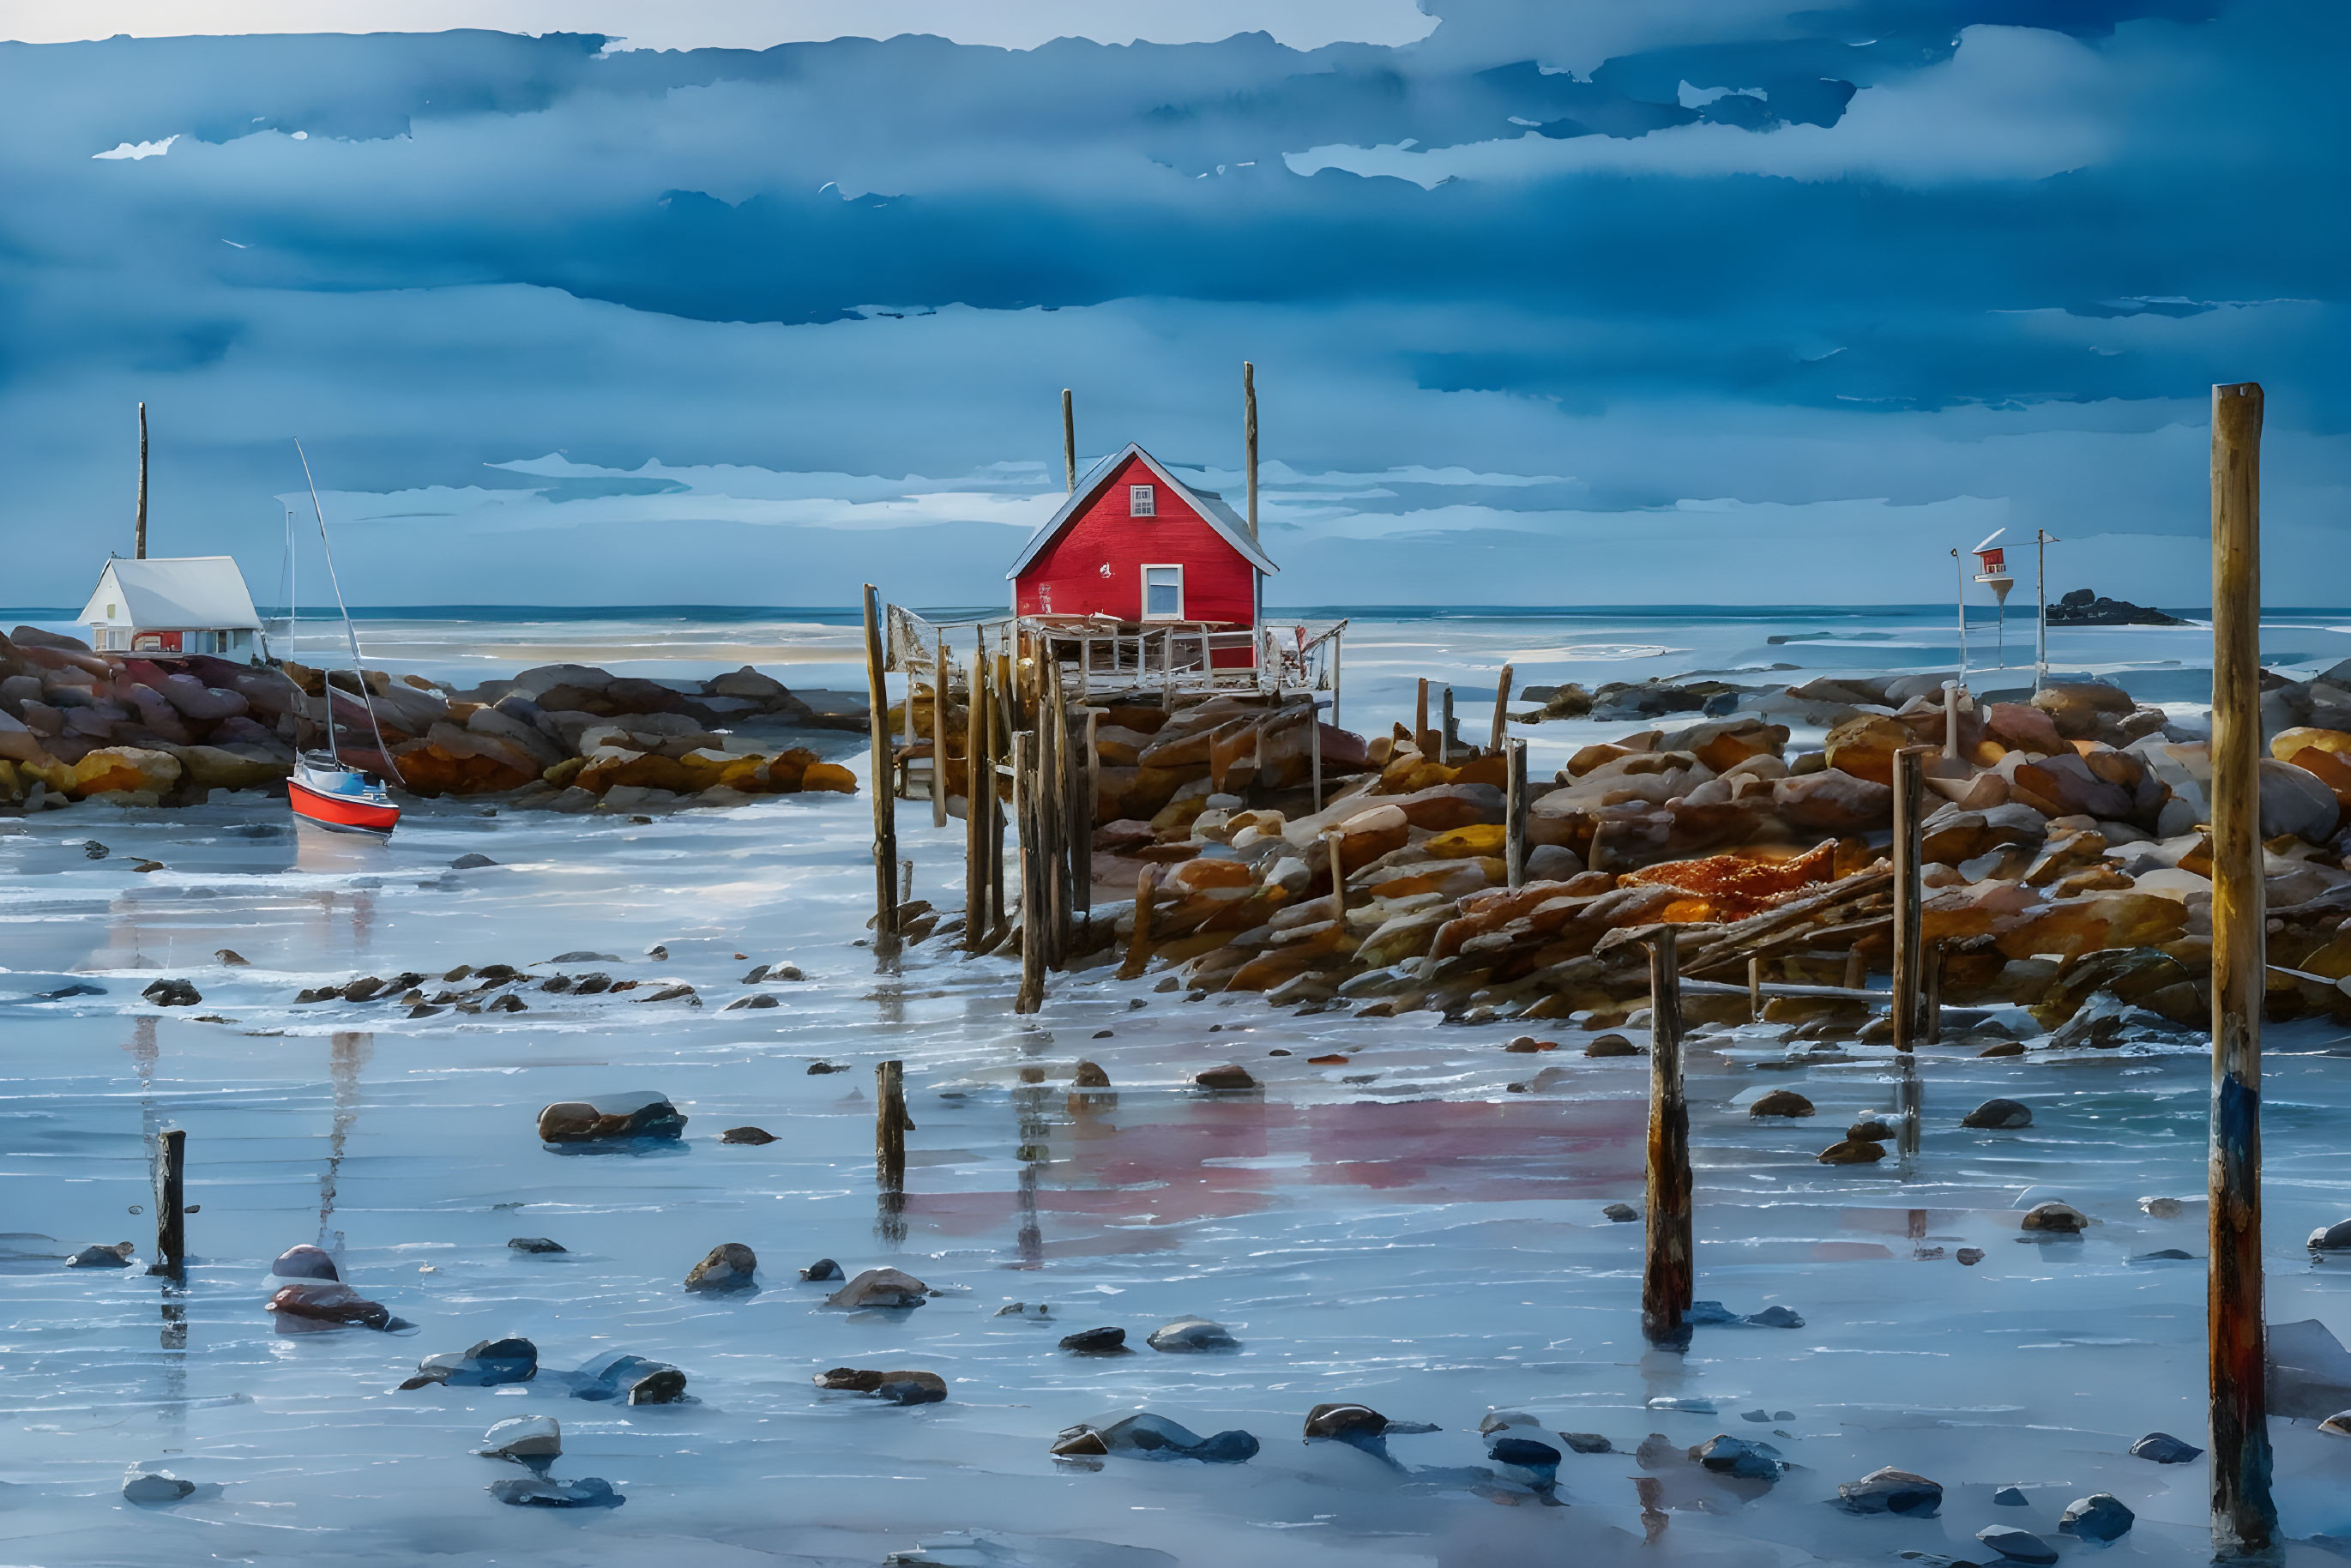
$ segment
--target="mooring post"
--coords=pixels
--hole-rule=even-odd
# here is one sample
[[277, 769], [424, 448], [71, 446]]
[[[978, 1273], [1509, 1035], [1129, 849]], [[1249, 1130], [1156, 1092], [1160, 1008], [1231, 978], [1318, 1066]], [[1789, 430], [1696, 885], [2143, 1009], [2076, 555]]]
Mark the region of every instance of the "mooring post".
[[877, 1063], [876, 1135], [877, 1173], [883, 1186], [903, 1187], [905, 1161], [905, 1133], [914, 1126], [905, 1108], [902, 1061], [891, 1060]]
[[1763, 1006], [1762, 990], [1762, 958], [1759, 956], [1750, 956], [1747, 962], [1747, 976], [1749, 1024], [1756, 1024], [1761, 1021]]
[[949, 669], [946, 637], [942, 631], [938, 640], [934, 679], [933, 727], [933, 750], [930, 791], [934, 828], [944, 828], [947, 822], [946, 770], [947, 755]]
[[1692, 1334], [1685, 1317], [1693, 1301], [1692, 1179], [1687, 1114], [1682, 1075], [1680, 991], [1675, 927], [1661, 925], [1651, 942], [1651, 1065], [1646, 1200], [1646, 1242], [1642, 1302], [1643, 1331], [1651, 1344], [1686, 1349]]
[[138, 487], [134, 531], [134, 559], [144, 559], [147, 555], [148, 517], [149, 441], [146, 405], [142, 400], [138, 406], [139, 432], [140, 435]]
[[1527, 743], [1522, 739], [1513, 739], [1508, 742], [1506, 756], [1505, 862], [1507, 885], [1515, 890], [1525, 883], [1527, 854], [1528, 758]]
[[2210, 472], [2213, 576], [2213, 729], [2210, 746], [2211, 921], [2212, 1091], [2210, 1120], [2208, 1324], [2212, 1542], [2216, 1556], [2241, 1556], [2271, 1550], [2276, 1529], [2268, 1429], [2260, 1176], [2260, 1021], [2265, 987], [2265, 910], [2258, 764], [2262, 752], [2261, 719], [2259, 476], [2263, 392], [2256, 382], [2213, 386]]
[[1909, 1052], [1916, 1045], [1920, 1016], [1921, 950], [1923, 758], [1919, 749], [1907, 747], [1896, 750], [1893, 758], [1893, 831], [1892, 852], [1894, 877], [1893, 945], [1891, 978], [1893, 1044], [1897, 1052]]
[[875, 954], [883, 963], [896, 959], [901, 950], [897, 901], [894, 773], [878, 595], [873, 584], [863, 587], [864, 632], [869, 693], [869, 726], [874, 831], [872, 852], [876, 877]]
[[1061, 392], [1061, 408], [1064, 441], [1065, 469], [1067, 490], [1074, 494], [1077, 474], [1074, 433], [1073, 398], [1071, 389], [1064, 388]]
[[1453, 688], [1448, 684], [1442, 688], [1442, 714], [1438, 742], [1438, 761], [1444, 765], [1450, 765], [1451, 751], [1458, 743], [1457, 723]]
[[1157, 867], [1146, 864], [1138, 871], [1134, 912], [1134, 922], [1126, 956], [1118, 972], [1118, 978], [1129, 980], [1140, 977], [1147, 969], [1153, 948], [1153, 922], [1157, 887]]
[[1413, 734], [1415, 745], [1425, 758], [1434, 757], [1436, 748], [1429, 731], [1429, 681], [1426, 676], [1418, 679]]
[[970, 671], [967, 723], [966, 903], [965, 948], [971, 955], [983, 951], [995, 916], [987, 899], [987, 872], [984, 839], [995, 782], [989, 743], [991, 727], [986, 703], [986, 659], [984, 633], [980, 633]]
[[1014, 1011], [1024, 1014], [1040, 1011], [1044, 989], [1047, 894], [1045, 885], [1050, 879], [1043, 865], [1036, 823], [1038, 810], [1036, 781], [1038, 738], [1034, 731], [1017, 732], [1012, 742], [1016, 824], [1021, 878], [1019, 904], [1021, 974]]
[[1503, 746], [1508, 706], [1514, 680], [1514, 668], [1506, 663], [1500, 670], [1498, 681], [1494, 714], [1490, 727], [1489, 750], [1499, 755]]
[[1325, 830], [1328, 866], [1332, 885], [1331, 896], [1333, 918], [1343, 932], [1346, 915], [1345, 886], [1346, 874], [1343, 857], [1343, 828], [1335, 826]]
[[1091, 898], [1093, 878], [1093, 835], [1099, 794], [1099, 758], [1097, 750], [1101, 712], [1091, 709], [1085, 714], [1073, 808], [1073, 849], [1077, 861], [1077, 910], [1087, 927], [1091, 929]]
[[177, 1279], [183, 1278], [186, 1257], [184, 1186], [186, 1133], [173, 1126], [161, 1131], [154, 1172], [154, 1192], [156, 1231], [155, 1258], [149, 1270], [150, 1274]]

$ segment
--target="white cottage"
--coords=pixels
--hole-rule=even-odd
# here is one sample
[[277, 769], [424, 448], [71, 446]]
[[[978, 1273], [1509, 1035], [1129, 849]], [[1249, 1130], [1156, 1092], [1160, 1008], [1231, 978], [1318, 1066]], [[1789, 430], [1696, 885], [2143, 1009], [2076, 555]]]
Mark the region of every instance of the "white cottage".
[[234, 658], [252, 658], [261, 626], [246, 582], [233, 557], [110, 559], [80, 619], [89, 628], [91, 647], [102, 651], [162, 653], [207, 653]]

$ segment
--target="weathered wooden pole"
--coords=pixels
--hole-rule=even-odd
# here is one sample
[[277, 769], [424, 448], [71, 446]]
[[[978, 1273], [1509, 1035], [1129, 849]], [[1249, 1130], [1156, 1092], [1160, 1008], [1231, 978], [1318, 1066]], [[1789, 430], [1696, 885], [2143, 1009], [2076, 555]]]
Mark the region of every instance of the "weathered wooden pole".
[[1458, 727], [1455, 709], [1454, 690], [1449, 684], [1441, 688], [1441, 724], [1438, 738], [1438, 760], [1440, 764], [1450, 765], [1451, 751], [1458, 743]]
[[1073, 397], [1071, 389], [1064, 388], [1061, 392], [1061, 409], [1064, 440], [1066, 484], [1068, 492], [1074, 494], [1077, 475], [1074, 432]]
[[176, 1279], [183, 1277], [186, 1259], [184, 1186], [186, 1133], [176, 1127], [161, 1131], [154, 1176], [156, 1237], [155, 1256], [149, 1273]]
[[947, 821], [946, 773], [948, 745], [948, 690], [949, 666], [945, 635], [942, 631], [938, 640], [934, 674], [933, 730], [933, 751], [930, 791], [934, 828], [944, 828]]
[[1921, 969], [1923, 757], [1919, 748], [1899, 748], [1893, 757], [1893, 842], [1894, 893], [1892, 973], [1891, 977], [1893, 1043], [1897, 1052], [1909, 1052], [1917, 1042], [1920, 1014]]
[[1330, 660], [1331, 720], [1334, 727], [1341, 724], [1341, 695], [1343, 666], [1342, 663], [1343, 632], [1339, 631], [1332, 635]]
[[1134, 914], [1134, 924], [1126, 956], [1118, 973], [1118, 978], [1130, 980], [1140, 977], [1147, 969], [1153, 951], [1153, 923], [1157, 888], [1157, 868], [1147, 863], [1138, 871]]
[[1865, 988], [1866, 975], [1864, 956], [1859, 946], [1855, 946], [1847, 950], [1842, 984], [1845, 989], [1858, 990]]
[[869, 725], [874, 832], [872, 853], [876, 876], [875, 953], [882, 961], [894, 960], [900, 952], [896, 867], [894, 773], [878, 596], [875, 587], [868, 582], [863, 589], [864, 632], [869, 693]]
[[1431, 740], [1428, 722], [1429, 715], [1429, 682], [1426, 676], [1418, 679], [1413, 733], [1415, 744], [1424, 757], [1432, 757], [1436, 751]]
[[1762, 958], [1759, 956], [1750, 956], [1747, 962], [1747, 976], [1749, 1024], [1756, 1024], [1761, 1021], [1763, 1006], [1762, 988]]
[[1078, 915], [1091, 927], [1091, 898], [1093, 881], [1093, 836], [1099, 793], [1099, 758], [1097, 750], [1101, 712], [1090, 708], [1084, 716], [1072, 801], [1072, 837]]
[[1332, 886], [1331, 896], [1333, 917], [1344, 930], [1346, 876], [1343, 854], [1343, 827], [1334, 826], [1325, 831], [1328, 865]]
[[1686, 1349], [1692, 1334], [1685, 1317], [1694, 1299], [1694, 1256], [1688, 1117], [1682, 1076], [1680, 991], [1675, 927], [1664, 925], [1651, 941], [1651, 1065], [1646, 1200], [1646, 1242], [1642, 1302], [1643, 1332], [1653, 1345]]
[[2261, 731], [2259, 474], [2263, 392], [2257, 383], [2212, 387], [2211, 488], [2214, 644], [2210, 819], [2212, 850], [2211, 978], [2213, 1051], [2209, 1172], [2210, 1195], [2208, 1297], [2211, 1530], [2215, 1555], [2231, 1558], [2271, 1550], [2278, 1522], [2271, 1490], [2273, 1458], [2267, 1424], [2264, 1283], [2262, 1261], [2259, 1025], [2265, 988], [2265, 911], [2258, 764], [2262, 752]]
[[1527, 855], [1528, 760], [1527, 743], [1521, 739], [1510, 740], [1506, 755], [1505, 866], [1507, 885], [1512, 889], [1522, 887], [1525, 882]]
[[1246, 520], [1252, 541], [1259, 538], [1259, 425], [1252, 362], [1244, 361], [1246, 500]]
[[905, 1107], [902, 1061], [892, 1060], [876, 1063], [876, 1139], [877, 1174], [884, 1187], [903, 1187], [905, 1161], [905, 1133], [914, 1127]]
[[995, 916], [987, 899], [987, 872], [985, 836], [995, 780], [989, 745], [992, 724], [986, 707], [987, 665], [984, 633], [977, 633], [977, 649], [970, 669], [967, 727], [966, 901], [965, 948], [972, 955], [983, 951]]
[[1514, 668], [1506, 663], [1499, 674], [1494, 712], [1490, 728], [1489, 750], [1499, 755], [1504, 742], [1508, 706], [1514, 681]]
[[144, 559], [147, 554], [149, 477], [149, 442], [146, 406], [142, 400], [138, 406], [140, 437], [138, 486], [134, 537], [134, 559]]
[[1312, 810], [1318, 812], [1322, 810], [1323, 796], [1322, 728], [1319, 702], [1311, 702], [1308, 712], [1311, 780]]
[[1015, 1005], [1016, 1013], [1035, 1013], [1041, 1009], [1044, 987], [1049, 902], [1046, 886], [1050, 878], [1042, 862], [1038, 832], [1037, 768], [1038, 736], [1025, 729], [1012, 737], [1016, 829], [1021, 875], [1020, 913], [1021, 977]]

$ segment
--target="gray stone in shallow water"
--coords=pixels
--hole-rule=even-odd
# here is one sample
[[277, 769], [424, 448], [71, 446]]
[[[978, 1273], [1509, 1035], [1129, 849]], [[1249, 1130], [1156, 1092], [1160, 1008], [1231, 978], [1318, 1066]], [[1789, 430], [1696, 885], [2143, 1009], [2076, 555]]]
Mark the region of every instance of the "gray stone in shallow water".
[[1155, 1459], [1189, 1458], [1209, 1463], [1241, 1463], [1254, 1457], [1259, 1450], [1259, 1439], [1244, 1430], [1228, 1430], [1205, 1438], [1173, 1420], [1145, 1411], [1106, 1425], [1081, 1423], [1061, 1431], [1050, 1449], [1055, 1458], [1083, 1458], [1118, 1454]]
[[553, 1416], [533, 1416], [497, 1421], [484, 1435], [484, 1447], [476, 1451], [483, 1457], [505, 1458], [520, 1462], [535, 1459], [550, 1459], [561, 1454], [560, 1424]]
[[1991, 1525], [1976, 1531], [1976, 1538], [2006, 1560], [2032, 1564], [2050, 1564], [2058, 1562], [2058, 1554], [2045, 1541], [2032, 1532], [2010, 1526]]
[[2047, 1234], [2077, 1234], [2087, 1225], [2087, 1218], [2080, 1210], [2062, 1202], [2052, 1201], [2038, 1204], [2024, 1215], [2021, 1223], [2022, 1230]]
[[537, 1376], [537, 1349], [531, 1342], [519, 1336], [477, 1342], [465, 1352], [437, 1354], [420, 1362], [418, 1374], [400, 1385], [404, 1390], [437, 1384], [461, 1387], [489, 1386], [524, 1382]]
[[1775, 1304], [1746, 1317], [1743, 1321], [1750, 1325], [1791, 1329], [1804, 1327], [1804, 1320], [1791, 1309], [1783, 1305]]
[[1152, 1333], [1145, 1342], [1155, 1350], [1172, 1353], [1187, 1353], [1238, 1348], [1239, 1342], [1222, 1325], [1203, 1318], [1195, 1316], [1176, 1319]]
[[673, 1404], [684, 1400], [686, 1385], [685, 1374], [676, 1367], [627, 1353], [614, 1352], [590, 1361], [570, 1376], [573, 1396], [592, 1402], [615, 1401], [633, 1406]]
[[1855, 1481], [1839, 1484], [1837, 1503], [1848, 1512], [1862, 1514], [1882, 1513], [1925, 1518], [1937, 1514], [1944, 1493], [1940, 1484], [1916, 1473], [1886, 1466]]
[[2201, 1456], [2205, 1450], [2166, 1433], [2155, 1432], [2146, 1436], [2133, 1444], [2128, 1451], [2131, 1455], [2159, 1464], [2174, 1464], [2189, 1462]]
[[632, 1139], [676, 1139], [682, 1137], [687, 1118], [678, 1113], [666, 1096], [653, 1092], [632, 1092], [549, 1104], [540, 1112], [537, 1127], [542, 1141], [555, 1145]]
[[2307, 1243], [2309, 1249], [2317, 1252], [2338, 1251], [2351, 1251], [2351, 1219], [2346, 1219], [2329, 1226], [2318, 1228], [2312, 1232]]
[[617, 1508], [627, 1500], [601, 1478], [590, 1477], [572, 1481], [559, 1481], [534, 1477], [496, 1481], [486, 1489], [499, 1501], [511, 1505], [558, 1508]]
[[1563, 1456], [1558, 1448], [1539, 1440], [1498, 1432], [1487, 1437], [1488, 1458], [1538, 1488], [1546, 1490], [1556, 1484], [1557, 1468]]
[[510, 1250], [527, 1254], [564, 1254], [569, 1250], [560, 1244], [546, 1238], [518, 1238], [510, 1239], [507, 1244]]
[[757, 1265], [756, 1255], [750, 1248], [741, 1243], [728, 1242], [715, 1248], [690, 1270], [684, 1281], [684, 1289], [698, 1291], [723, 1291], [741, 1289], [753, 1284]]
[[738, 998], [727, 1004], [722, 1010], [736, 1010], [772, 1009], [781, 1006], [778, 998], [767, 993], [757, 993]]
[[182, 1500], [196, 1490], [195, 1484], [167, 1470], [133, 1466], [127, 1475], [121, 1490], [126, 1501], [141, 1504], [168, 1504]]
[[2010, 1099], [1995, 1098], [1985, 1102], [1961, 1118], [1961, 1126], [1968, 1128], [1984, 1130], [2011, 1130], [2030, 1127], [2032, 1120], [2031, 1109], [2020, 1102]]
[[2030, 1505], [2030, 1498], [2020, 1489], [2013, 1486], [2006, 1486], [1995, 1490], [1991, 1500], [1995, 1505], [2003, 1506], [2022, 1507]]
[[842, 1280], [844, 1276], [840, 1265], [833, 1260], [825, 1257], [799, 1270], [799, 1278], [805, 1281], [826, 1281]]
[[2059, 1525], [2060, 1531], [2090, 1541], [2110, 1542], [2129, 1531], [2135, 1522], [2135, 1512], [2111, 1494], [2098, 1493], [2074, 1501], [2065, 1510]]
[[1635, 1221], [1641, 1218], [1639, 1210], [1630, 1205], [1619, 1202], [1606, 1205], [1602, 1211], [1604, 1217], [1613, 1222], [1621, 1223]]
[[1560, 1439], [1572, 1451], [1582, 1454], [1604, 1454], [1615, 1452], [1610, 1439], [1603, 1434], [1562, 1431], [1557, 1434]]
[[1060, 1348], [1079, 1354], [1131, 1354], [1125, 1343], [1126, 1333], [1124, 1329], [1113, 1326], [1091, 1329], [1066, 1335], [1059, 1342]]
[[1777, 1450], [1767, 1444], [1720, 1434], [1688, 1450], [1688, 1456], [1710, 1471], [1752, 1480], [1775, 1481], [1784, 1473], [1785, 1466]]
[[827, 1305], [847, 1308], [911, 1308], [924, 1305], [929, 1291], [923, 1282], [893, 1268], [864, 1270], [827, 1299]]
[[67, 1260], [67, 1267], [126, 1268], [135, 1249], [133, 1243], [127, 1241], [111, 1245], [92, 1245], [80, 1249]]

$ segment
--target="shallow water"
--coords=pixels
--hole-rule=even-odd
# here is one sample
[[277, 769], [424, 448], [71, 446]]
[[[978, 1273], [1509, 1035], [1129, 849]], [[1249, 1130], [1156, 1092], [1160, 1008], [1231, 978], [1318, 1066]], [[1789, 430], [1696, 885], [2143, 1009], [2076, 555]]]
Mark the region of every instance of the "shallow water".
[[[1792, 1066], [1723, 1030], [1692, 1049], [1700, 1297], [1802, 1313], [1803, 1328], [1701, 1327], [1687, 1357], [1646, 1352], [1637, 1325], [1640, 1228], [1603, 1218], [1603, 1204], [1639, 1199], [1645, 1062], [1504, 1053], [1514, 1027], [1271, 1014], [1255, 1000], [1191, 1002], [1095, 971], [1055, 978], [1042, 1016], [1015, 1019], [1008, 965], [924, 951], [888, 978], [854, 941], [871, 905], [868, 801], [819, 796], [634, 823], [424, 804], [385, 849], [296, 838], [277, 804], [237, 799], [183, 812], [78, 808], [0, 826], [0, 1179], [6, 1228], [0, 1288], [0, 1562], [49, 1564], [292, 1560], [865, 1564], [971, 1528], [1015, 1538], [1015, 1561], [1053, 1562], [1039, 1535], [1165, 1552], [1058, 1559], [1113, 1564], [1473, 1563], [1631, 1558], [1643, 1536], [1630, 1454], [1567, 1457], [1558, 1510], [1484, 1478], [1477, 1420], [1495, 1406], [1614, 1439], [1763, 1437], [1801, 1467], [1762, 1499], [1677, 1479], [1666, 1545], [1676, 1559], [1769, 1563], [1983, 1554], [1973, 1531], [2009, 1522], [2050, 1534], [2067, 1501], [2106, 1489], [2139, 1513], [2121, 1557], [2202, 1562], [2205, 1464], [2157, 1467], [2123, 1451], [2150, 1429], [2201, 1441], [2202, 1266], [2130, 1259], [2203, 1244], [2200, 1222], [2147, 1218], [2136, 1197], [2201, 1191], [2207, 1066], [2194, 1049], [2020, 1060], [1928, 1053], [1921, 1152], [1907, 1169], [1823, 1167], [1810, 1157], [1858, 1115], [1896, 1104], [1889, 1056]], [[1691, 645], [1693, 656], [1520, 663], [1521, 682], [1729, 666], [1770, 644], [1766, 621], [1694, 631], [1634, 616], [1570, 631], [1530, 619], [1364, 624], [1347, 662], [1351, 725], [1403, 714], [1406, 680], [1426, 670], [1469, 686], [1531, 648]], [[2273, 1322], [2318, 1317], [2351, 1340], [2351, 1275], [2308, 1263], [2300, 1238], [2351, 1210], [2337, 1150], [2351, 1071], [2327, 1028], [2270, 1030], [2267, 1197]], [[573, 949], [619, 956], [560, 967], [694, 984], [704, 1006], [526, 991], [527, 1013], [406, 1020], [388, 1003], [291, 1005], [296, 988], [356, 975], [544, 960]], [[556, 1388], [393, 1390], [419, 1357], [509, 1332], [531, 1336], [550, 1369], [623, 1348], [684, 1367], [696, 1405], [617, 1408], [563, 1399]], [[149, 1233], [146, 1137], [165, 1123], [189, 1129], [192, 1275], [183, 1295], [135, 1272], [63, 1269], [57, 1253]], [[1118, 1459], [1072, 1470], [1045, 1452], [1059, 1427], [1144, 1405], [1204, 1431], [1249, 1428], [1266, 1448], [1244, 1468]], [[531, 1119], [548, 1101], [639, 1087], [666, 1092], [692, 1119], [678, 1153], [567, 1156], [540, 1146]], [[277, 1334], [261, 1308], [269, 1258], [301, 1240], [339, 1249], [347, 1279], [419, 1329]], [[471, 1454], [490, 1422], [529, 1412], [564, 1420], [561, 1475], [609, 1478], [628, 1506], [571, 1514], [500, 1506], [482, 1488], [520, 1471]], [[2290, 1534], [2351, 1533], [2351, 1444], [2279, 1421], [2280, 1501]], [[836, 1312], [795, 1271], [816, 1257], [905, 1268], [945, 1293], [913, 1313]], [[1114, 1322], [1133, 1337], [1195, 1312], [1235, 1329], [1238, 1354], [1074, 1358], [1053, 1348], [1061, 1333]], [[1405, 1473], [1297, 1434], [1309, 1406], [1343, 1398], [1447, 1429], [1391, 1441]], [[1822, 1505], [1836, 1485], [1887, 1463], [1935, 1476], [1949, 1489], [1938, 1520], [1851, 1519]], [[876, 1195], [872, 1064], [904, 1060], [914, 1128], [903, 1210]], [[811, 1375], [841, 1364], [937, 1370], [951, 1400], [906, 1410], [815, 1390]], [[910, 805], [900, 829], [925, 895], [956, 906], [961, 837]], [[729, 1239], [759, 1252], [762, 1290], [717, 1301], [683, 1291], [685, 1270]], [[158, 1460], [208, 1490], [168, 1510], [122, 1500], [123, 1467]], [[2020, 1203], [2062, 1196], [2099, 1222], [2080, 1240], [2020, 1240]], [[2028, 1131], [1965, 1132], [1959, 1115], [1995, 1093], [2032, 1105]], [[1265, 1082], [1261, 1097], [1199, 1096], [1189, 1075], [1231, 1060]], [[1786, 1085], [1820, 1106], [1805, 1123], [1753, 1122], [1743, 1103]], [[2191, 634], [2129, 632], [2108, 665], [2186, 656]], [[1063, 1090], [1079, 1056], [1107, 1068], [1115, 1103], [1072, 1106]], [[162, 974], [193, 980], [201, 1006], [159, 1010], [137, 992]], [[2292, 651], [2323, 661], [2351, 635], [2294, 628]], [[745, 987], [749, 966], [789, 957], [805, 982]], [[1554, 1062], [1571, 1082], [1541, 1095], [1506, 1087]], [[778, 1142], [720, 1146], [717, 1131], [748, 1122]], [[1050, 1321], [991, 1315], [1012, 1300], [1050, 1303]], [[771, 1011], [719, 1010], [753, 989], [782, 999]], [[561, 1257], [511, 1253], [522, 1235], [563, 1242]], [[74, 980], [104, 995], [27, 1000]], [[2013, 1482], [2032, 1507], [1991, 1505]]]

